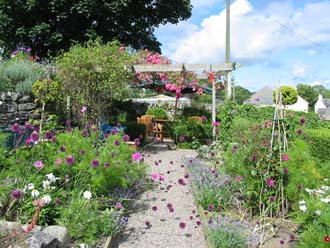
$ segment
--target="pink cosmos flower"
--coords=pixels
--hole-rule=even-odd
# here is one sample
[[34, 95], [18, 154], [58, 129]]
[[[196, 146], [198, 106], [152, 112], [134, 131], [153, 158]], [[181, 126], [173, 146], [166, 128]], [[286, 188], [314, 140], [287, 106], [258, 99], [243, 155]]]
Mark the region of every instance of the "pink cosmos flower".
[[142, 156], [141, 153], [137, 152], [135, 152], [134, 154], [133, 152], [132, 158], [133, 160], [138, 162], [142, 160]]
[[42, 169], [44, 166], [41, 160], [37, 160], [34, 164], [35, 167], [39, 169]]
[[283, 154], [282, 156], [282, 160], [287, 161], [289, 160], [289, 156], [287, 154]]

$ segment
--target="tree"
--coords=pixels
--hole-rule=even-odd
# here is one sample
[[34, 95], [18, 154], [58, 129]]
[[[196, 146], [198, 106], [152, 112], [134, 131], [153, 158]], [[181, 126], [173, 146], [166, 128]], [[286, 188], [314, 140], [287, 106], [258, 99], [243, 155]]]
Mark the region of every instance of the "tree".
[[53, 55], [61, 49], [68, 50], [74, 41], [81, 43], [97, 36], [100, 36], [104, 42], [116, 39], [125, 45], [130, 45], [135, 48], [147, 48], [154, 51], [160, 52], [160, 44], [154, 35], [154, 28], [162, 24], [171, 23], [175, 24], [182, 20], [188, 19], [191, 15], [192, 6], [189, 0], [160, 0], [156, 1], [152, 0], [82, 0], [78, 1], [50, 0], [46, 1], [36, 0], [2, 0], [0, 3], [0, 47], [5, 47], [7, 51], [13, 50], [18, 46], [22, 45], [31, 47], [36, 54], [43, 57], [49, 54]]
[[315, 103], [317, 102], [318, 96], [319, 93], [315, 90], [310, 85], [302, 84], [298, 84], [297, 87], [298, 94], [309, 103], [309, 111], [313, 111]]
[[240, 105], [244, 103], [244, 101], [251, 97], [252, 93], [248, 90], [247, 89], [240, 86], [235, 86], [234, 90], [235, 94], [235, 102]]
[[313, 89], [319, 93], [317, 94], [321, 94], [324, 98], [330, 98], [330, 90], [325, 88], [323, 85], [316, 85], [311, 87], [313, 88]]
[[282, 103], [284, 106], [287, 105], [291, 105], [297, 102], [298, 98], [298, 94], [296, 89], [294, 87], [290, 86], [281, 86], [275, 90], [274, 91], [273, 93], [274, 97], [273, 99], [275, 103], [276, 101], [276, 99], [278, 90], [280, 90], [281, 93]]

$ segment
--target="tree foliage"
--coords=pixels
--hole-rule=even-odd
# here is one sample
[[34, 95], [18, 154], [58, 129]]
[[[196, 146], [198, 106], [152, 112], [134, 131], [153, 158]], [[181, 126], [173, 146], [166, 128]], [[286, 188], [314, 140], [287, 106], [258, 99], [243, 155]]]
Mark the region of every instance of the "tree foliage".
[[135, 48], [146, 48], [160, 52], [160, 45], [153, 33], [155, 27], [161, 24], [171, 23], [175, 24], [182, 20], [188, 19], [191, 15], [192, 6], [189, 0], [106, 0], [101, 1], [95, 0], [66, 1], [62, 0], [51, 0], [47, 1], [29, 0], [2, 0], [0, 3], [0, 47], [4, 47], [8, 50], [13, 50], [19, 45], [23, 45], [31, 47], [40, 56], [46, 56], [49, 51], [52, 55], [61, 49], [68, 50], [74, 40], [81, 43], [86, 41], [99, 35], [105, 42], [115, 39], [119, 40], [122, 44], [129, 45]]
[[319, 93], [315, 90], [314, 90], [312, 86], [304, 84], [298, 84], [297, 87], [298, 94], [309, 103], [309, 110], [313, 110], [314, 108], [315, 103], [317, 102], [318, 96]]
[[298, 94], [296, 89], [294, 87], [290, 86], [280, 86], [280, 87], [276, 89], [273, 93], [274, 97], [274, 102], [276, 102], [276, 99], [278, 90], [280, 90], [282, 99], [282, 104], [285, 105], [291, 105], [297, 102], [298, 98]]

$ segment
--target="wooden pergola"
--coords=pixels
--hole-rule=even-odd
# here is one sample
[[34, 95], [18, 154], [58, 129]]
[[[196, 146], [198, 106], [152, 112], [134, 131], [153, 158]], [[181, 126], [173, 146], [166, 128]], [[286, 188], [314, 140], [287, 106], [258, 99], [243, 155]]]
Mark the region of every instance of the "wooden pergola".
[[[203, 77], [199, 78], [207, 78], [206, 74], [211, 72], [227, 74], [235, 69], [236, 63], [223, 63], [219, 64], [160, 64], [144, 64], [134, 65], [133, 68], [135, 72], [182, 72], [186, 71], [193, 72]], [[215, 84], [213, 81], [212, 86], [212, 123], [216, 122], [216, 93]], [[215, 139], [215, 127], [213, 127], [213, 139]]]

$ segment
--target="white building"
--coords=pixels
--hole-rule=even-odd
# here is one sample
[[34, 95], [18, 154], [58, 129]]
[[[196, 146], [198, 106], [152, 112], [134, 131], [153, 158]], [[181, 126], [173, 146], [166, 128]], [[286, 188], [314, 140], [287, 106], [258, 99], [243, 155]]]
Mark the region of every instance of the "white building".
[[296, 111], [308, 112], [308, 108], [309, 104], [306, 100], [299, 96], [298, 97], [297, 101], [296, 103], [291, 105], [287, 105], [286, 108], [287, 109], [291, 110]]
[[323, 96], [320, 94], [319, 94], [317, 102], [315, 104], [314, 109], [315, 113], [318, 113], [320, 109], [325, 109], [327, 108], [323, 100]]

